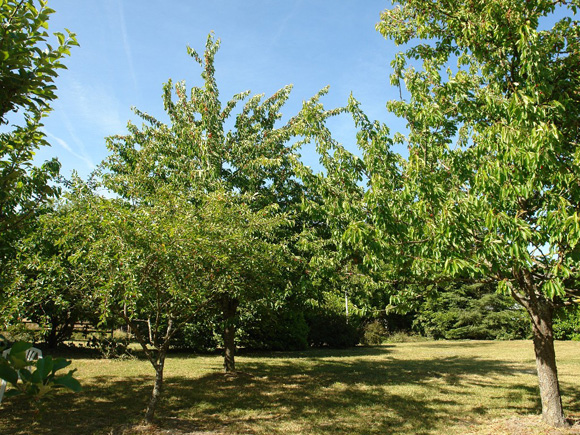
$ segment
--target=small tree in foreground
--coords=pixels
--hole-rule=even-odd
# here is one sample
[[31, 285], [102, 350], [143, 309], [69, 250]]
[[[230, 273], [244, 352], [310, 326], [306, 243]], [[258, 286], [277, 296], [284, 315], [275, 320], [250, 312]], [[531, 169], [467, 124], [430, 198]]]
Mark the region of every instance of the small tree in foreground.
[[[32, 346], [29, 342], [16, 342], [11, 345], [10, 352], [6, 357], [0, 355], [0, 378], [13, 387], [3, 395], [5, 399], [19, 395], [26, 395], [37, 409], [49, 395], [54, 393], [55, 389], [65, 388], [77, 393], [82, 389], [78, 380], [73, 377], [75, 370], [69, 370], [67, 374], [56, 373], [69, 366], [72, 362], [61, 358], [54, 359], [50, 356], [45, 356], [34, 361], [28, 361], [25, 354]], [[0, 345], [0, 352], [5, 351], [5, 342]], [[0, 337], [4, 342], [4, 337]]]

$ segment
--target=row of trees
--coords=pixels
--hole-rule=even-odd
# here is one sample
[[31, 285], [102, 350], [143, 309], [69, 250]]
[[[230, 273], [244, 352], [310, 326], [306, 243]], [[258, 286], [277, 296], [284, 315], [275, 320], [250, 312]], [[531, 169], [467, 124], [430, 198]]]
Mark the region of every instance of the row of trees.
[[[289, 86], [268, 97], [239, 93], [222, 106], [214, 73], [214, 58], [220, 43], [209, 35], [203, 56], [188, 47], [188, 52], [202, 68], [203, 86], [187, 89], [184, 82], [165, 84], [163, 98], [169, 125], [136, 109], [144, 125], [128, 124], [128, 134], [106, 139], [110, 154], [90, 180], [72, 179], [63, 198], [49, 207], [41, 206], [58, 191], [48, 182], [58, 171], [54, 162], [40, 169], [28, 166], [34, 148], [45, 143], [38, 123], [54, 94], [37, 91], [51, 80], [75, 37], [56, 34], [60, 46], [43, 62], [38, 46], [48, 36], [42, 29], [50, 11], [29, 1], [3, 1], [2, 54], [13, 61], [2, 74], [2, 108], [27, 110], [26, 125], [2, 136], [2, 244], [2, 301], [5, 318], [34, 299], [65, 308], [63, 315], [72, 315], [61, 298], [68, 291], [95, 308], [102, 322], [118, 317], [131, 327], [155, 371], [155, 385], [145, 418], [151, 421], [162, 389], [164, 361], [172, 339], [198, 318], [221, 312], [225, 371], [235, 371], [235, 330], [240, 309], [258, 301], [275, 307], [321, 301], [328, 292], [350, 295], [352, 305], [370, 308], [383, 305], [401, 311], [413, 309], [420, 300], [449, 289], [466, 288], [456, 283], [492, 283], [526, 309], [531, 320], [544, 420], [555, 426], [566, 425], [559, 391], [554, 346], [553, 315], [558, 306], [578, 302], [580, 160], [578, 154], [580, 95], [580, 29], [571, 16], [578, 11], [578, 1], [506, 0], [456, 2], [421, 0], [403, 0], [382, 14], [377, 30], [406, 49], [394, 59], [392, 81], [407, 98], [387, 103], [390, 111], [407, 120], [408, 132], [392, 134], [384, 123], [369, 120], [353, 97], [344, 108], [325, 110], [320, 100], [326, 89], [305, 102], [301, 111], [284, 123], [279, 112], [291, 92]], [[339, 113], [350, 113], [357, 129], [358, 156], [335, 141], [325, 122]], [[298, 149], [311, 143], [316, 145], [325, 172], [315, 173], [300, 161]], [[18, 41], [16, 28], [37, 36], [13, 48], [7, 41]], [[542, 30], [545, 18], [562, 16], [550, 30]], [[13, 81], [27, 85], [14, 93], [4, 92]], [[394, 151], [403, 144], [409, 154]]]

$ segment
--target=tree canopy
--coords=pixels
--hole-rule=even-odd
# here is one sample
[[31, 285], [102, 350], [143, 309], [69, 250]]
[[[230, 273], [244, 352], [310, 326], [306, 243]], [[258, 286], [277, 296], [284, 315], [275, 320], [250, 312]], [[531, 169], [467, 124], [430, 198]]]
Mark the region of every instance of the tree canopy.
[[[401, 88], [401, 99], [388, 102], [389, 110], [407, 121], [408, 132], [391, 135], [385, 124], [369, 121], [353, 97], [347, 107], [359, 129], [357, 138], [363, 157], [352, 156], [333, 140], [328, 130], [314, 131], [327, 173], [317, 183], [327, 206], [327, 220], [342, 231], [345, 252], [360, 252], [367, 273], [393, 294], [392, 303], [404, 304], [415, 298], [414, 291], [426, 286], [409, 286], [404, 283], [437, 283], [452, 280], [494, 281], [526, 308], [532, 319], [544, 419], [554, 425], [565, 425], [559, 393], [553, 343], [552, 316], [556, 305], [578, 301], [580, 219], [578, 212], [580, 162], [577, 151], [579, 134], [580, 28], [572, 18], [578, 7], [577, 1], [558, 2], [501, 0], [482, 2], [435, 2], [427, 0], [397, 1], [392, 9], [384, 11], [376, 29], [405, 49], [394, 58], [391, 83]], [[544, 29], [544, 20], [553, 14], [568, 10], [550, 29]], [[334, 189], [337, 181], [352, 188], [353, 194], [345, 196], [345, 189]], [[327, 114], [318, 106], [318, 125], [322, 124]], [[408, 156], [395, 152], [396, 146], [407, 148]], [[366, 184], [363, 194], [355, 187]]]
[[[15, 238], [12, 232], [23, 226], [39, 207], [58, 193], [58, 189], [52, 182], [58, 174], [60, 167], [58, 160], [53, 159], [38, 167], [31, 163], [38, 147], [49, 145], [41, 128], [41, 120], [50, 110], [50, 104], [56, 97], [56, 87], [54, 81], [58, 74], [58, 70], [64, 68], [63, 58], [70, 54], [70, 48], [78, 44], [73, 33], [54, 33], [56, 45], [49, 41], [48, 20], [54, 11], [47, 7], [46, 0], [7, 0], [0, 2], [0, 124], [8, 124], [13, 117], [20, 122], [11, 126], [10, 130], [0, 132], [0, 258], [7, 255], [9, 241]], [[9, 115], [22, 110], [20, 118]]]

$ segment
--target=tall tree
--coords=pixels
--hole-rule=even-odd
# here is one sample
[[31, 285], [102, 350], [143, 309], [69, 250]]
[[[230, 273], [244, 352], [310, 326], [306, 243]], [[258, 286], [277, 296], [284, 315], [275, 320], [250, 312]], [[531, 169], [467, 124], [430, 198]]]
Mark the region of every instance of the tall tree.
[[51, 182], [58, 174], [60, 165], [55, 158], [36, 168], [32, 163], [35, 151], [40, 147], [49, 145], [41, 128], [41, 120], [50, 110], [50, 104], [56, 97], [54, 81], [60, 69], [65, 68], [62, 59], [69, 54], [72, 46], [78, 45], [74, 35], [67, 30], [66, 34], [54, 33], [56, 45], [49, 40], [48, 21], [54, 11], [47, 7], [46, 0], [4, 0], [0, 4], [0, 124], [9, 124], [12, 113], [21, 110], [20, 124], [14, 124], [10, 130], [0, 133], [0, 262], [7, 253], [10, 240], [14, 238], [13, 232], [22, 226], [42, 204], [57, 194], [58, 190]]
[[[135, 112], [146, 122], [141, 128], [129, 123], [129, 135], [109, 138], [108, 146], [112, 153], [104, 165], [106, 185], [115, 193], [133, 202], [146, 203], [160, 186], [187, 196], [195, 192], [212, 192], [221, 190], [237, 195], [251, 195], [255, 199], [250, 203], [253, 210], [258, 212], [269, 204], [277, 204], [280, 213], [290, 212], [299, 201], [302, 193], [301, 187], [293, 175], [292, 166], [300, 143], [291, 144], [298, 115], [282, 124], [280, 109], [289, 97], [291, 86], [284, 87], [269, 98], [244, 92], [235, 95], [225, 105], [221, 103], [215, 75], [214, 59], [221, 43], [210, 34], [202, 57], [190, 47], [187, 51], [202, 68], [203, 86], [195, 86], [188, 91], [184, 82], [174, 84], [170, 80], [164, 87], [163, 102], [170, 121], [169, 126], [140, 111]], [[225, 371], [234, 371], [234, 352], [235, 318], [241, 301], [269, 293], [268, 286], [249, 278], [243, 286], [222, 287], [221, 307], [224, 319]], [[276, 236], [281, 245], [286, 245], [291, 229], [282, 227]], [[285, 292], [288, 279], [276, 283], [280, 290]], [[245, 100], [245, 105], [235, 114], [236, 105]], [[233, 128], [229, 129], [228, 119], [235, 116]]]
[[[398, 44], [408, 44], [418, 37], [422, 42], [412, 46], [395, 61], [394, 82], [402, 78], [410, 95], [409, 101], [392, 102], [390, 106], [395, 113], [407, 119], [410, 132], [403, 142], [408, 145], [410, 156], [405, 167], [407, 206], [421, 229], [407, 241], [429, 241], [415, 244], [409, 253], [424, 259], [421, 266], [429, 273], [448, 275], [466, 274], [493, 278], [527, 310], [532, 320], [534, 344], [544, 420], [554, 426], [566, 425], [559, 389], [553, 339], [552, 320], [555, 304], [571, 301], [578, 294], [580, 222], [579, 208], [580, 190], [580, 162], [577, 149], [580, 134], [580, 26], [572, 18], [580, 4], [576, 0], [558, 2], [506, 0], [460, 3], [411, 0], [383, 13], [377, 30]], [[407, 61], [421, 61], [420, 70], [407, 66]], [[543, 30], [550, 18], [557, 20], [551, 29]]]
[[[390, 111], [407, 120], [408, 133], [391, 136], [384, 124], [370, 122], [353, 98], [347, 106], [359, 128], [358, 143], [364, 154], [356, 163], [353, 176], [368, 184], [362, 201], [355, 194], [352, 201], [338, 202], [326, 194], [334, 217], [345, 213], [352, 219], [343, 236], [349, 248], [364, 251], [363, 262], [371, 273], [396, 292], [392, 302], [405, 303], [414, 298], [413, 288], [404, 282], [437, 282], [460, 279], [493, 280], [526, 309], [532, 321], [533, 337], [544, 420], [554, 426], [566, 426], [559, 389], [553, 338], [552, 319], [556, 305], [578, 302], [580, 270], [580, 158], [577, 147], [580, 134], [580, 27], [574, 17], [578, 10], [578, 1], [509, 0], [467, 1], [401, 0], [383, 14], [377, 28], [385, 36], [406, 49], [393, 60], [392, 83], [401, 88], [401, 99], [387, 104]], [[319, 108], [313, 108], [319, 122], [304, 127], [318, 140], [329, 173], [339, 174], [348, 168], [327, 149], [344, 151], [325, 131], [315, 132], [327, 115]], [[407, 147], [408, 157], [395, 151]]]

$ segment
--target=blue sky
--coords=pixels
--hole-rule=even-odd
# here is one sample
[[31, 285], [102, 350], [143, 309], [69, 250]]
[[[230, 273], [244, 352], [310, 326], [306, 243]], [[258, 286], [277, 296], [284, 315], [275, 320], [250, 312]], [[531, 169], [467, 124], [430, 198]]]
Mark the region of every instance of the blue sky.
[[[187, 44], [201, 53], [210, 30], [221, 39], [221, 48], [216, 59], [216, 75], [223, 104], [235, 93], [246, 90], [270, 95], [287, 84], [294, 84], [292, 95], [282, 112], [288, 117], [297, 113], [302, 103], [326, 85], [330, 85], [330, 94], [322, 100], [327, 108], [345, 105], [351, 90], [370, 117], [387, 121], [386, 100], [398, 97], [398, 90], [389, 85], [390, 63], [397, 50], [393, 43], [384, 39], [375, 29], [381, 11], [389, 6], [389, 2], [373, 0], [237, 0], [198, 1], [174, 0], [164, 2], [147, 0], [49, 0], [49, 6], [56, 10], [49, 22], [51, 33], [67, 28], [76, 33], [80, 44], [65, 61], [69, 70], [63, 70], [57, 80], [58, 98], [53, 105], [54, 110], [45, 121], [45, 130], [53, 147], [37, 152], [37, 161], [57, 156], [63, 164], [62, 173], [67, 178], [74, 169], [84, 177], [107, 156], [105, 136], [124, 133], [127, 120], [137, 120], [131, 111], [132, 106], [163, 119], [161, 96], [163, 83], [169, 79], [186, 81], [189, 87], [201, 83], [199, 66], [185, 53]], [[354, 150], [354, 128], [348, 118], [334, 120], [332, 128], [337, 138]], [[304, 149], [303, 160], [316, 168], [318, 159], [312, 149]]]

